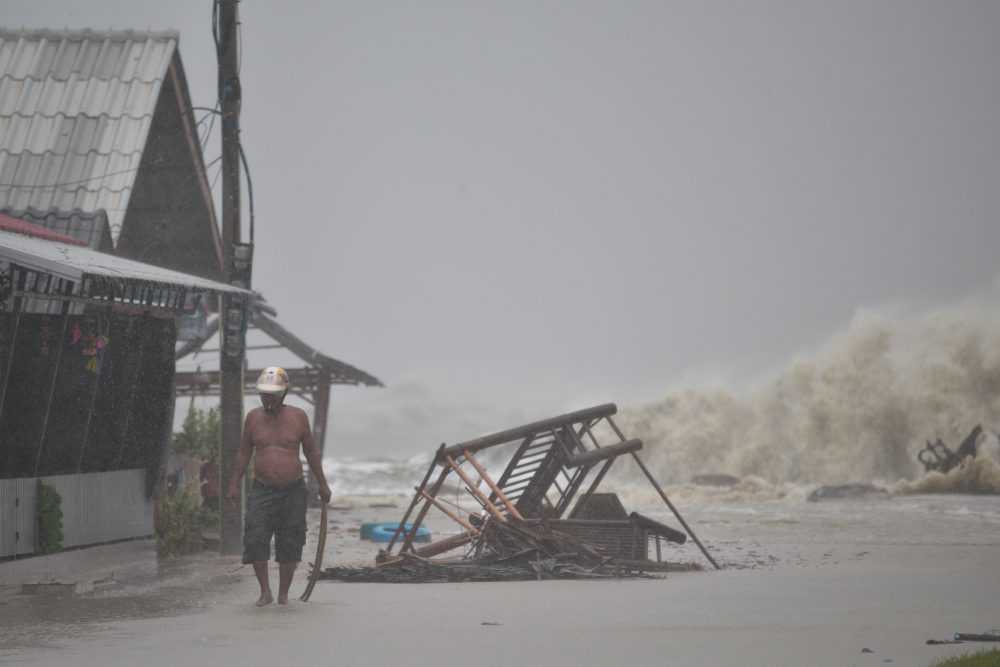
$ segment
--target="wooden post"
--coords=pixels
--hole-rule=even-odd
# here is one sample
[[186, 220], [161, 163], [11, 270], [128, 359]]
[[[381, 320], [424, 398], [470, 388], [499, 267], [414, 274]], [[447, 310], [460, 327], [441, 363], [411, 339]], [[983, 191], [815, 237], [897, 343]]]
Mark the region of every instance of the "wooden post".
[[[241, 84], [239, 79], [238, 30], [238, 0], [218, 0], [218, 96], [221, 114], [222, 160], [222, 207], [223, 273], [228, 283], [235, 278], [234, 262], [235, 245], [241, 241], [240, 136]], [[225, 495], [238, 458], [242, 438], [244, 387], [243, 370], [245, 354], [240, 344], [238, 353], [230, 354], [225, 350], [232, 350], [232, 345], [227, 345], [227, 336], [243, 335], [234, 331], [238, 328], [232, 315], [241, 311], [240, 321], [245, 320], [247, 306], [239, 296], [224, 295], [221, 299], [220, 319], [220, 403], [222, 440], [220, 461], [221, 485]], [[241, 493], [235, 502], [221, 502], [220, 552], [224, 554], [237, 554], [242, 550], [243, 502]]]
[[480, 476], [506, 507], [511, 516], [519, 520], [524, 520], [524, 518], [501, 489], [490, 477], [485, 470], [472, 456], [470, 452], [465, 451], [464, 455], [466, 459], [476, 470]]
[[[313, 437], [320, 454], [320, 459], [322, 463], [325, 450], [325, 442], [329, 412], [330, 388], [330, 370], [320, 367], [312, 396], [313, 412]], [[315, 481], [318, 486], [318, 480]]]
[[313, 429], [314, 439], [319, 448], [321, 460], [325, 450], [325, 440], [327, 428], [329, 408], [331, 375], [329, 370], [321, 367], [318, 377], [318, 383], [314, 395], [314, 410]]

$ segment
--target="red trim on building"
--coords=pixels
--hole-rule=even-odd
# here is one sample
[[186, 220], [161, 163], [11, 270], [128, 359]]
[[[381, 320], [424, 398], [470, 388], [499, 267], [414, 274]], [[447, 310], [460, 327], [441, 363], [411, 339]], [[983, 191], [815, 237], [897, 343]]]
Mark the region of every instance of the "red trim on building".
[[0, 230], [18, 233], [38, 238], [81, 246], [88, 246], [85, 242], [63, 234], [49, 230], [43, 227], [20, 220], [4, 214], [0, 213]]

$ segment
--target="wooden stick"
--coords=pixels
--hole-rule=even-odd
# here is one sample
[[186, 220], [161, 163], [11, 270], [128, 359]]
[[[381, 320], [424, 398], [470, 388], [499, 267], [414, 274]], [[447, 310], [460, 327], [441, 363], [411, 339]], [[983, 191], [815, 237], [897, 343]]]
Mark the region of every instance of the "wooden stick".
[[465, 520], [453, 513], [448, 509], [439, 501], [435, 498], [429, 495], [422, 489], [417, 489], [417, 492], [427, 500], [434, 504], [437, 508], [454, 521], [462, 526], [475, 535], [478, 536], [480, 531]]
[[476, 488], [472, 481], [458, 465], [452, 457], [445, 453], [444, 457], [449, 466], [456, 472], [466, 485], [469, 490], [498, 521], [507, 522], [502, 514], [490, 500]]
[[638, 456], [636, 452], [632, 452], [632, 456], [644, 474], [657, 491], [666, 504], [671, 510], [689, 535], [697, 545], [708, 560], [718, 570], [722, 569], [712, 557], [669, 499]]
[[[446, 552], [468, 544], [472, 539], [471, 535], [467, 533], [454, 535], [423, 546], [407, 553], [413, 553], [424, 558], [428, 558], [439, 555]], [[378, 568], [390, 566], [403, 561], [403, 556], [393, 556], [375, 564]]]
[[[414, 549], [412, 543], [421, 524], [426, 515], [429, 510], [430, 504], [425, 502], [414, 521], [412, 528], [406, 534], [403, 545], [400, 550], [400, 553]], [[443, 467], [441, 472], [430, 492], [432, 496], [438, 493], [450, 471], [449, 467]], [[401, 522], [401, 526], [405, 526], [405, 522]]]
[[497, 484], [491, 478], [486, 471], [472, 456], [468, 450], [463, 452], [466, 459], [476, 470], [489, 487], [504, 504], [511, 515], [518, 520], [523, 520], [524, 518]]
[[317, 546], [317, 551], [309, 581], [305, 589], [299, 599], [304, 602], [308, 601], [321, 571], [326, 542], [328, 521], [327, 516], [327, 505], [324, 501], [321, 511], [319, 540]]

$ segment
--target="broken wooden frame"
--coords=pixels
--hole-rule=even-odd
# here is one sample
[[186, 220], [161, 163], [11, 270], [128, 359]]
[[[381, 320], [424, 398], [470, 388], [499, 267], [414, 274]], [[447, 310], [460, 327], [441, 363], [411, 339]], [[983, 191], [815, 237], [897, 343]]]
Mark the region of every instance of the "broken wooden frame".
[[925, 473], [932, 472], [938, 472], [946, 474], [959, 465], [967, 458], [975, 458], [977, 451], [977, 444], [982, 431], [982, 425], [977, 425], [962, 442], [957, 450], [953, 451], [945, 445], [939, 437], [934, 444], [927, 440], [925, 448], [919, 451], [917, 455], [918, 461], [924, 465]]
[[[491, 521], [527, 525], [540, 523], [570, 528], [574, 518], [562, 520], [590, 474], [594, 472], [589, 485], [577, 501], [577, 508], [588, 501], [618, 458], [629, 454], [691, 538], [714, 567], [720, 569], [638, 456], [643, 445], [639, 439], [627, 439], [612, 419], [618, 408], [613, 404], [604, 404], [487, 435], [450, 446], [440, 445], [392, 538], [377, 560], [383, 564], [395, 563], [407, 553], [427, 559], [471, 544], [469, 553], [478, 558], [491, 548], [485, 536]], [[461, 526], [464, 532], [418, 548], [413, 547], [417, 532], [433, 506]], [[451, 474], [458, 477], [467, 494], [482, 510], [481, 515], [470, 515], [467, 520], [445, 507], [439, 495]], [[683, 543], [684, 534], [633, 513], [629, 520], [633, 529], [655, 538], [658, 556], [660, 537]], [[500, 477], [495, 481], [477, 456], [486, 451], [503, 446], [516, 447]]]

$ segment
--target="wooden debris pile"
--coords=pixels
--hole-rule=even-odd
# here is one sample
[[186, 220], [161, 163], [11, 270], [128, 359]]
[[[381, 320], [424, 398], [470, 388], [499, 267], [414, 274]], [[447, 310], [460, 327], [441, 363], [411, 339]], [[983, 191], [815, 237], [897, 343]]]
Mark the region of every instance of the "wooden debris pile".
[[419, 556], [412, 552], [404, 552], [401, 557], [374, 567], [330, 567], [321, 573], [320, 578], [348, 582], [381, 583], [421, 583], [514, 581], [559, 579], [654, 578], [659, 573], [700, 570], [700, 565], [622, 559], [611, 557], [570, 534], [554, 529], [546, 522], [532, 524], [512, 521], [504, 523], [493, 522], [483, 528], [483, 547], [480, 556], [437, 561]]
[[[662, 562], [661, 540], [684, 544], [689, 536], [713, 566], [719, 567], [637, 455], [643, 445], [639, 439], [627, 439], [611, 417], [618, 411], [614, 404], [606, 404], [509, 429], [450, 446], [441, 444], [387, 548], [379, 553], [374, 568], [327, 568], [320, 578], [347, 581], [481, 581], [638, 576], [693, 567]], [[683, 527], [684, 533], [636, 513], [628, 514], [615, 494], [595, 493], [611, 466], [622, 456], [630, 456]], [[432, 507], [452, 520], [463, 532], [419, 547], [413, 543], [418, 530]], [[454, 474], [477, 511], [468, 515], [459, 504], [448, 501], [442, 491], [449, 476]], [[511, 448], [501, 475], [495, 479], [476, 455], [488, 449], [498, 454], [505, 446]], [[465, 554], [459, 559], [430, 560], [461, 548]], [[656, 544], [656, 562], [647, 557], [649, 542]]]

